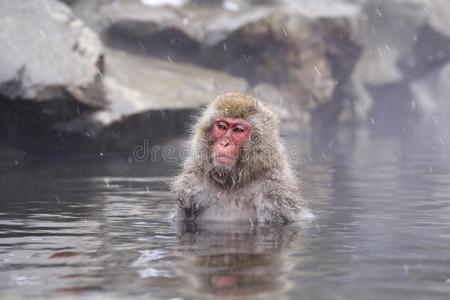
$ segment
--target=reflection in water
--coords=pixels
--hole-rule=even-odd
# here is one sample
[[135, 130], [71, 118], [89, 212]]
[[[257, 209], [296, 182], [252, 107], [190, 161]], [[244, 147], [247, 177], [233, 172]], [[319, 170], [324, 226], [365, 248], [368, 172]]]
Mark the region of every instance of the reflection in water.
[[166, 220], [174, 201], [168, 192], [167, 181], [176, 170], [174, 165], [162, 162], [145, 164], [130, 163], [126, 160], [83, 165], [60, 162], [21, 161], [16, 165], [8, 161], [0, 161], [0, 292], [1, 298], [30, 297], [92, 296], [102, 298], [165, 299], [198, 299], [228, 296], [236, 298], [291, 299], [447, 299], [450, 292], [450, 136], [449, 123], [442, 116], [419, 123], [399, 124], [395, 130], [388, 130], [384, 123], [377, 129], [378, 119], [368, 128], [336, 128], [312, 133], [308, 136], [293, 135], [288, 138], [300, 151], [293, 159], [298, 166], [305, 194], [317, 219], [311, 223], [280, 226], [265, 226], [205, 224], [171, 224]]
[[[189, 282], [189, 289], [193, 288], [197, 293], [221, 296], [255, 296], [261, 294], [266, 294], [272, 296], [285, 294], [292, 284], [287, 275], [296, 264], [288, 257], [294, 248], [297, 252], [304, 244], [304, 235], [299, 224], [266, 226], [253, 226], [246, 224], [232, 225], [205, 223], [198, 225], [191, 223], [178, 224], [179, 247], [178, 254], [184, 258], [183, 263], [175, 266], [180, 274], [185, 274]], [[190, 295], [193, 291], [186, 291]]]

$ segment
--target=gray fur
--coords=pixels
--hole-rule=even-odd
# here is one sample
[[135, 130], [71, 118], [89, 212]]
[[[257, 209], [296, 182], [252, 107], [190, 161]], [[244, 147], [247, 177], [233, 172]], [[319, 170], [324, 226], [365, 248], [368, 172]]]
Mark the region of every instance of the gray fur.
[[[280, 140], [278, 130], [278, 121], [275, 115], [260, 102], [251, 97], [237, 93], [229, 93], [219, 97], [210, 104], [195, 124], [191, 144], [191, 153], [189, 158], [184, 162], [182, 172], [174, 178], [171, 187], [177, 198], [175, 210], [171, 216], [175, 220], [220, 221], [262, 223], [295, 221], [306, 206], [300, 194], [296, 177], [288, 164], [284, 148]], [[213, 164], [212, 155], [210, 148], [211, 141], [211, 129], [214, 121], [220, 117], [244, 118], [251, 123], [253, 132], [250, 139], [243, 145], [237, 165], [233, 168], [219, 168]]]

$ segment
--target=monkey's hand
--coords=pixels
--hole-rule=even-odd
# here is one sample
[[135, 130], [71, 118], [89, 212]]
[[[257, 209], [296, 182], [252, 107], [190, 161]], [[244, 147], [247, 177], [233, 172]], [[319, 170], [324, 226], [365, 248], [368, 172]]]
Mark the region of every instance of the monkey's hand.
[[196, 206], [195, 203], [193, 195], [192, 195], [187, 198], [180, 196], [177, 201], [176, 211], [174, 217], [178, 220], [195, 220], [198, 211]]

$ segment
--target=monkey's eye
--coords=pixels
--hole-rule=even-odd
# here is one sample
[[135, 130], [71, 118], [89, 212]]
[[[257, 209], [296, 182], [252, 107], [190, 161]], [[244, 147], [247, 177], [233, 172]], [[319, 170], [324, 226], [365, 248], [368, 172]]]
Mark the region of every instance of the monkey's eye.
[[236, 127], [232, 130], [237, 133], [241, 133], [245, 131], [245, 129], [241, 127]]
[[221, 130], [225, 130], [227, 129], [227, 125], [224, 123], [219, 122], [218, 124], [217, 122], [217, 128]]

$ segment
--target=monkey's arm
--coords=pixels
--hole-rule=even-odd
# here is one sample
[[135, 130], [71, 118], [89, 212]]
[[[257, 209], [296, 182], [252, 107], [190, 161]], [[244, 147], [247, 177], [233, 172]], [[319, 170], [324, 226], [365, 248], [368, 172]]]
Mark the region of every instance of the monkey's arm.
[[174, 194], [176, 198], [176, 202], [175, 211], [171, 214], [171, 219], [179, 221], [186, 220], [194, 220], [197, 214], [198, 210], [198, 202], [195, 197], [198, 185], [194, 184], [197, 180], [191, 175], [183, 173], [178, 176], [174, 180], [171, 185], [171, 189]]
[[301, 211], [304, 207], [304, 202], [297, 188], [293, 188], [280, 184], [269, 185], [269, 186], [264, 193], [262, 199], [262, 203], [257, 210], [258, 221], [263, 223], [272, 222], [291, 222], [297, 220]]

